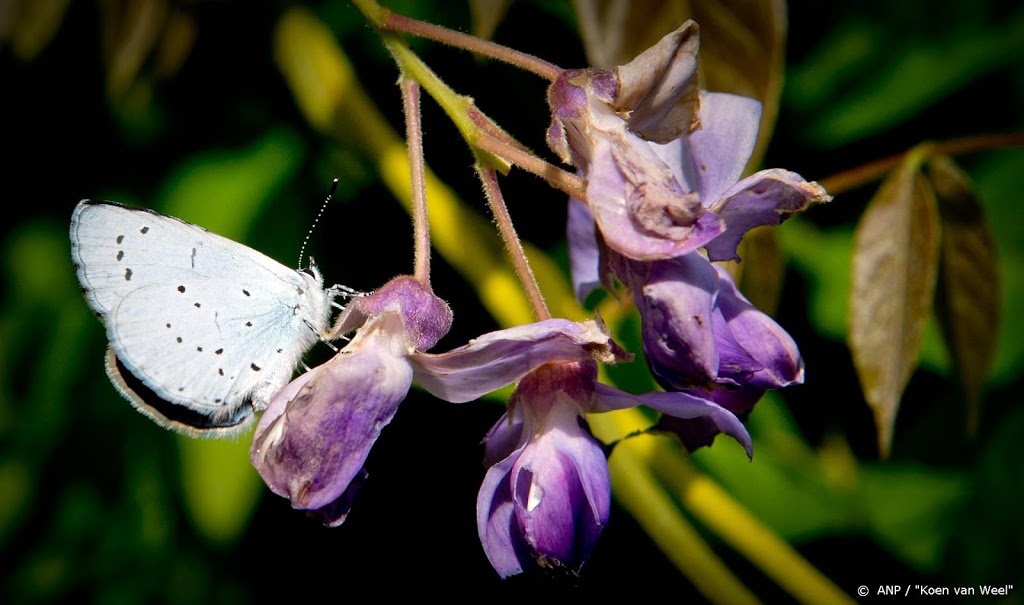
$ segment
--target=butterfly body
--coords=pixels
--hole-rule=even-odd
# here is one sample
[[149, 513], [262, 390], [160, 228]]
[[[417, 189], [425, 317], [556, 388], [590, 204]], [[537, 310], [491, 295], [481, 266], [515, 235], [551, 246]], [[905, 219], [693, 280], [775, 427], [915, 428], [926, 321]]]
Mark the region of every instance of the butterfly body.
[[327, 333], [332, 298], [316, 268], [293, 270], [248, 247], [181, 220], [151, 211], [108, 202], [83, 200], [73, 212], [70, 231], [72, 256], [85, 299], [106, 326], [110, 347], [107, 357], [107, 372], [114, 384], [136, 408], [162, 425], [189, 434], [221, 434], [241, 431], [291, 377], [306, 350]]

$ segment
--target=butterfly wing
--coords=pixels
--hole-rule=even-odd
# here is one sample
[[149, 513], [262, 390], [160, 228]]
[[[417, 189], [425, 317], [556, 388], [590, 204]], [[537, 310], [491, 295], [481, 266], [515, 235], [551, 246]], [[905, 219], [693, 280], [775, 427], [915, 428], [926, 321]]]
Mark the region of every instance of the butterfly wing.
[[291, 376], [302, 355], [326, 329], [331, 303], [318, 274], [292, 270], [245, 246], [175, 218], [107, 202], [82, 201], [75, 210], [71, 227], [72, 253], [85, 298], [106, 326], [110, 343], [107, 367], [112, 381], [138, 409], [162, 425], [186, 432], [231, 432], [232, 427], [244, 427]]

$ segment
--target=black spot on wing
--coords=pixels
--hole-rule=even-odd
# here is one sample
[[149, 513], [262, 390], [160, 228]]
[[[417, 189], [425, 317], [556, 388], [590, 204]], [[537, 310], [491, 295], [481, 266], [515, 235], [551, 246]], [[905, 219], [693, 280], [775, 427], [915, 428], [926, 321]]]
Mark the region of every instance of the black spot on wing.
[[130, 268], [126, 268], [124, 277], [126, 281], [130, 281], [133, 273], [131, 269]]
[[180, 293], [184, 293], [186, 290], [186, 289], [183, 285], [179, 285], [176, 290]]
[[221, 349], [217, 349], [215, 352], [216, 355], [221, 355], [223, 352], [224, 351], [223, 348], [219, 348]]
[[178, 343], [182, 343], [183, 341], [182, 337], [178, 336], [180, 337], [176, 337], [176, 342]]
[[201, 304], [198, 302], [197, 302], [193, 305], [197, 308], [201, 308]]
[[145, 226], [141, 228], [140, 231], [141, 234], [145, 234], [149, 232], [150, 228], [147, 226]]
[[121, 244], [122, 243], [124, 239], [124, 235], [118, 235], [115, 240], [117, 244]]
[[120, 261], [122, 260], [124, 256], [124, 252], [121, 250], [119, 250], [116, 256], [116, 260]]
[[248, 297], [252, 295], [250, 293], [248, 290], [244, 289], [242, 289], [243, 294]]
[[251, 321], [247, 321], [245, 324], [246, 327], [252, 327], [252, 325], [253, 325]]
[[261, 371], [261, 367], [257, 366], [255, 363], [251, 363], [251, 365], [250, 366], [253, 371]]

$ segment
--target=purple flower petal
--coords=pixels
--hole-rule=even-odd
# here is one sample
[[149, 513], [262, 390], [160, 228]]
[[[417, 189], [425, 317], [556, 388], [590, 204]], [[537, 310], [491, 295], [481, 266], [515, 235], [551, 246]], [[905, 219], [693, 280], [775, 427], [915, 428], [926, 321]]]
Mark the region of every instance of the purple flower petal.
[[516, 515], [526, 540], [542, 565], [557, 565], [575, 569], [588, 557], [607, 522], [610, 509], [610, 477], [603, 451], [598, 443], [579, 424], [579, 417], [573, 407], [559, 407], [545, 417], [545, 426], [523, 450], [511, 472], [512, 490]]
[[575, 198], [570, 198], [567, 211], [567, 236], [572, 282], [577, 299], [582, 303], [589, 293], [601, 286], [600, 267], [600, 252], [596, 236], [594, 219], [586, 204]]
[[[521, 426], [524, 430], [522, 443], [503, 460], [495, 464], [488, 470], [478, 496], [477, 507], [478, 531], [487, 556], [495, 570], [504, 578], [534, 567], [564, 567], [575, 570], [586, 560], [598, 539], [610, 513], [610, 478], [604, 454], [600, 446], [582, 425], [577, 406], [559, 405], [536, 417], [539, 427], [528, 419]], [[533, 411], [526, 409], [520, 416], [533, 417]]]
[[605, 327], [593, 321], [579, 323], [562, 319], [552, 319], [493, 332], [472, 340], [468, 344], [443, 354], [414, 354], [410, 356], [415, 372], [415, 381], [430, 393], [446, 401], [460, 403], [473, 400], [500, 387], [515, 382], [534, 369], [550, 361], [582, 361], [597, 358], [610, 361], [626, 356], [610, 338]]
[[[752, 443], [748, 432], [740, 420], [731, 412], [713, 401], [696, 396], [690, 393], [678, 391], [666, 392], [655, 392], [638, 395], [633, 395], [603, 384], [597, 384], [596, 411], [608, 411], [633, 407], [639, 404], [644, 404], [663, 413], [685, 421], [698, 420], [697, 427], [713, 427], [715, 433], [720, 432], [730, 435], [744, 447], [749, 457], [752, 457]], [[692, 447], [705, 444], [699, 443]]]
[[339, 497], [332, 502], [320, 508], [308, 512], [309, 516], [317, 520], [325, 526], [330, 527], [337, 527], [345, 521], [351, 509], [356, 494], [369, 476], [364, 469], [360, 469]]
[[408, 351], [423, 351], [430, 348], [449, 331], [452, 321], [452, 313], [448, 305], [434, 294], [431, 289], [410, 276], [400, 276], [393, 279], [377, 290], [365, 296], [358, 297], [348, 304], [336, 322], [332, 333], [338, 335], [347, 333], [360, 327], [371, 318], [380, 317], [390, 312], [402, 321], [400, 329], [404, 335]]
[[635, 260], [653, 260], [671, 258], [696, 250], [714, 239], [724, 228], [718, 217], [706, 212], [698, 195], [685, 191], [673, 172], [660, 158], [653, 145], [625, 131], [611, 131], [599, 136], [594, 134], [591, 164], [587, 171], [587, 203], [606, 244], [615, 251]]
[[285, 394], [296, 393], [289, 401], [280, 396], [270, 405], [274, 410], [261, 420], [254, 438], [250, 455], [253, 464], [272, 491], [290, 499], [295, 508], [316, 510], [330, 505], [343, 496], [354, 478], [359, 477], [370, 449], [384, 426], [389, 423], [411, 386], [412, 368], [407, 360], [393, 352], [402, 336], [371, 327], [358, 347], [355, 342], [331, 360], [299, 378], [304, 384], [286, 387]]
[[[710, 206], [728, 188], [737, 182], [742, 175], [756, 143], [761, 113], [761, 103], [755, 99], [731, 94], [702, 92], [701, 96], [700, 115], [701, 129], [691, 133], [685, 143], [690, 155], [689, 161], [681, 165], [694, 172], [687, 180], [698, 184], [697, 190], [705, 206]], [[727, 229], [732, 226], [726, 221]]]
[[528, 565], [532, 563], [530, 550], [520, 529], [515, 513], [512, 495], [511, 471], [521, 452], [521, 448], [489, 468], [478, 492], [477, 507], [477, 521], [479, 537], [485, 553], [496, 572], [503, 578], [522, 573], [524, 569], [524, 562]]
[[811, 205], [831, 201], [831, 197], [817, 182], [808, 182], [796, 173], [780, 169], [772, 169], [758, 172], [732, 186], [711, 206], [711, 210], [725, 221], [726, 231], [705, 246], [711, 261], [739, 260], [736, 249], [744, 234], [751, 228], [762, 225], [777, 225], [793, 215], [804, 210]]
[[492, 466], [505, 458], [522, 445], [524, 421], [522, 414], [517, 413], [510, 416], [507, 411], [488, 432], [484, 439], [485, 453], [484, 460], [485, 466]]
[[739, 384], [745, 384], [764, 389], [782, 387], [803, 382], [804, 373], [803, 362], [796, 344], [786, 330], [754, 306], [739, 292], [731, 278], [722, 268], [715, 267], [719, 275], [719, 290], [714, 321], [714, 328], [719, 356], [719, 376], [731, 377]]
[[672, 260], [629, 264], [627, 271], [634, 297], [642, 317], [644, 350], [652, 372], [666, 388], [680, 389], [713, 383], [719, 372], [719, 359], [713, 321], [713, 312], [718, 293], [718, 275], [712, 265], [698, 253], [692, 253]]

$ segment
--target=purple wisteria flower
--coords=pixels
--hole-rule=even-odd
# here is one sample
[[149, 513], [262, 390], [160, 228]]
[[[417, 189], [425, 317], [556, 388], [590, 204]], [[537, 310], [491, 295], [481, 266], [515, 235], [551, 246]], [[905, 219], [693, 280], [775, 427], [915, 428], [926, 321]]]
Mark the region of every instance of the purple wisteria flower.
[[647, 405], [700, 432], [708, 425], [735, 438], [751, 454], [750, 438], [738, 417], [713, 401], [681, 392], [662, 392], [634, 395], [597, 382], [597, 361], [612, 362], [629, 358], [611, 339], [602, 323], [554, 319], [486, 334], [446, 354], [414, 354], [415, 380], [435, 396], [456, 403], [472, 400], [503, 385], [519, 381], [508, 405], [508, 411], [487, 434], [485, 461], [490, 466], [479, 492], [477, 504], [478, 532], [486, 554], [499, 575], [506, 577], [539, 567], [566, 569], [575, 573], [588, 557], [608, 520], [610, 505], [610, 477], [602, 446], [591, 435], [584, 420], [586, 414]]
[[761, 104], [753, 99], [730, 94], [699, 91], [697, 75], [698, 27], [690, 20], [629, 63], [611, 70], [590, 69], [565, 71], [551, 86], [548, 94], [553, 118], [547, 137], [549, 145], [565, 161], [577, 167], [586, 179], [586, 204], [606, 247], [633, 260], [669, 259], [704, 248], [711, 261], [737, 259], [736, 248], [744, 233], [755, 226], [780, 223], [785, 218], [829, 197], [820, 186], [784, 169], [763, 170], [739, 181], [756, 142]]
[[333, 330], [337, 335], [356, 330], [353, 339], [329, 361], [299, 376], [274, 397], [257, 426], [250, 453], [253, 465], [273, 492], [290, 499], [294, 508], [305, 510], [328, 526], [341, 525], [349, 511], [355, 491], [365, 477], [364, 463], [382, 428], [390, 422], [411, 387], [414, 372], [410, 356], [433, 346], [450, 328], [452, 317], [450, 307], [412, 277], [397, 277], [369, 296], [357, 298], [346, 307]]
[[[803, 364], [796, 345], [784, 329], [742, 297], [729, 275], [710, 261], [738, 260], [737, 247], [746, 231], [758, 225], [776, 225], [813, 204], [830, 200], [824, 189], [792, 172], [779, 169], [763, 170], [740, 180], [756, 142], [761, 106], [755, 99], [698, 90], [697, 73], [698, 27], [689, 21], [629, 63], [610, 71], [593, 69], [566, 72], [548, 90], [553, 117], [548, 133], [548, 144], [586, 178], [586, 202], [570, 199], [567, 228], [574, 285], [580, 299], [601, 285], [612, 287], [614, 277], [629, 289], [642, 316], [644, 351], [653, 374], [663, 387], [712, 399], [739, 415], [748, 411], [766, 390], [803, 382]], [[693, 423], [679, 433], [690, 447], [710, 443], [715, 427]]]

